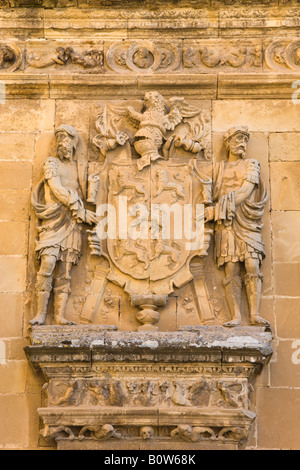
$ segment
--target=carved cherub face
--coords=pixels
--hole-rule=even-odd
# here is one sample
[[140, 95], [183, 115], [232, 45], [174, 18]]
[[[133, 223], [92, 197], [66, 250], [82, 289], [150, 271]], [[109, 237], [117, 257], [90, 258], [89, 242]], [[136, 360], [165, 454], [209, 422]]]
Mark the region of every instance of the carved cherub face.
[[193, 431], [192, 427], [188, 425], [180, 425], [179, 424], [178, 429], [180, 433], [181, 434], [186, 437], [190, 437], [192, 435]]
[[140, 431], [140, 435], [143, 440], [148, 440], [153, 438], [154, 436], [154, 429], [152, 427], [148, 426], [143, 426]]
[[147, 48], [143, 47], [139, 48], [133, 55], [133, 62], [137, 67], [142, 68], [148, 68], [152, 65], [153, 61], [153, 57], [151, 53]]
[[246, 154], [247, 146], [249, 138], [250, 137], [246, 134], [241, 132], [238, 132], [232, 136], [228, 141], [228, 149], [230, 153], [241, 158], [244, 158]]

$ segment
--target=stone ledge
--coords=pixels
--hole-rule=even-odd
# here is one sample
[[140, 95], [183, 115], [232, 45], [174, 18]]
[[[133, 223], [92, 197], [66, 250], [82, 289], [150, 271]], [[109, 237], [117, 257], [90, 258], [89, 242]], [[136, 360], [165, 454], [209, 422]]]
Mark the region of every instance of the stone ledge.
[[141, 96], [148, 90], [157, 90], [168, 96], [181, 93], [192, 99], [238, 99], [242, 98], [263, 99], [291, 99], [294, 91], [292, 87], [293, 82], [299, 79], [299, 75], [294, 73], [282, 74], [270, 73], [246, 74], [227, 74], [223, 73], [215, 74], [194, 74], [187, 77], [183, 74], [150, 75], [124, 76], [106, 73], [100, 75], [80, 74], [71, 76], [67, 74], [29, 74], [19, 72], [15, 73], [0, 73], [0, 80], [5, 83], [6, 87], [5, 95], [7, 99], [78, 99], [90, 99], [92, 95], [94, 99], [116, 98], [127, 96]]
[[254, 366], [264, 364], [272, 354], [272, 334], [261, 327], [238, 327], [231, 329], [219, 326], [182, 327], [181, 331], [169, 332], [142, 333], [119, 331], [113, 326], [96, 326], [83, 325], [79, 326], [34, 326], [31, 333], [31, 341], [32, 345], [25, 348], [26, 354], [33, 364], [57, 362], [90, 362], [95, 363], [119, 361], [133, 362], [137, 361], [156, 362], [196, 362], [231, 363], [248, 362]]

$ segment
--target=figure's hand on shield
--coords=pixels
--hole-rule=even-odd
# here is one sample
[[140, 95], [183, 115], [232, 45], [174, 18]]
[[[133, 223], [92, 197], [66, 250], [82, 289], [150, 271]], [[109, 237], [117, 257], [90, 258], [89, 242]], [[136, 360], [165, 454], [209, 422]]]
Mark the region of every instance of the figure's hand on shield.
[[96, 215], [93, 211], [87, 210], [86, 209], [86, 213], [85, 222], [89, 224], [90, 225], [96, 224], [98, 223]]

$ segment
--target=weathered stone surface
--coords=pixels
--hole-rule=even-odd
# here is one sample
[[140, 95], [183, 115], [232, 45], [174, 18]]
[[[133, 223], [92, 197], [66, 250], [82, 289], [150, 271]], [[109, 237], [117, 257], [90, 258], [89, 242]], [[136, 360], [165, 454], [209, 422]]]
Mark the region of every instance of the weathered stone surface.
[[[285, 449], [299, 449], [299, 443], [298, 436], [295, 430], [299, 421], [299, 407], [294, 405], [297, 401], [299, 393], [297, 389], [275, 388], [269, 388], [260, 388], [257, 393], [257, 409], [260, 416], [257, 428], [258, 446], [262, 448]], [[278, 434], [278, 429], [282, 430], [282, 436]], [[265, 411], [261, 414], [262, 409]]]
[[220, 326], [191, 326], [181, 327], [181, 331], [175, 332], [145, 333], [138, 335], [134, 332], [115, 331], [117, 326], [109, 325], [95, 325], [67, 326], [63, 329], [60, 325], [46, 326], [36, 326], [32, 328], [31, 338], [32, 346], [38, 346], [27, 351], [38, 351], [46, 347], [63, 347], [70, 346], [74, 348], [88, 347], [92, 350], [105, 351], [109, 353], [113, 351], [136, 352], [144, 350], [154, 354], [157, 349], [166, 352], [176, 350], [180, 352], [205, 349], [208, 353], [210, 351], [226, 350], [231, 351], [242, 349], [251, 351], [252, 348], [259, 351], [263, 354], [270, 354], [271, 336], [263, 327], [237, 327], [233, 330]]
[[[233, 102], [230, 100], [222, 100], [213, 102], [213, 127], [215, 131], [225, 131], [230, 127], [239, 125], [243, 122], [247, 123], [250, 131], [267, 132], [273, 132], [275, 127], [278, 132], [291, 132], [299, 130], [300, 126], [300, 121], [298, 108], [293, 103], [291, 99], [287, 100], [278, 100], [274, 99], [270, 100], [250, 100], [244, 99]], [[224, 120], [223, 116], [226, 116], [226, 120]]]
[[[107, 0], [1, 0], [0, 5], [0, 261], [0, 412], [1, 418], [0, 447], [4, 449], [57, 449], [159, 450], [298, 448], [299, 300], [299, 91], [299, 6], [296, 0], [193, 0]], [[53, 290], [49, 297], [46, 325], [32, 328], [32, 344], [26, 351], [36, 368], [28, 366], [22, 349], [29, 341], [28, 323], [36, 316], [35, 285], [40, 261], [35, 258], [36, 216], [30, 206], [32, 191], [43, 177], [45, 160], [56, 155], [54, 130], [63, 123], [76, 127], [80, 138], [76, 154], [82, 179], [98, 172], [100, 187], [95, 203], [87, 202], [85, 208], [95, 211], [106, 199], [109, 187], [106, 168], [112, 163], [133, 168], [141, 154], [134, 148], [135, 135], [142, 130], [133, 122], [126, 121], [125, 105], [144, 115], [146, 93], [159, 92], [167, 102], [176, 96], [204, 112], [197, 124], [190, 116], [168, 132], [169, 157], [151, 163], [152, 173], [158, 164], [167, 168], [169, 181], [162, 193], [180, 201], [178, 193], [184, 172], [173, 172], [170, 165], [195, 165], [202, 180], [215, 179], [213, 163], [227, 160], [223, 136], [231, 126], [249, 126], [250, 136], [247, 159], [259, 160], [261, 176], [269, 194], [263, 216], [262, 238], [266, 257], [260, 268], [263, 278], [260, 313], [272, 325], [274, 354], [271, 362], [271, 333], [249, 325], [249, 306], [244, 281], [250, 280], [241, 265], [241, 326], [228, 329], [221, 326], [232, 319], [224, 288], [224, 270], [216, 268], [214, 241], [206, 239], [206, 254], [192, 259], [190, 283], [174, 288], [167, 301], [160, 290], [149, 308], [146, 284], [139, 288], [125, 285], [123, 276], [106, 279], [110, 272], [107, 258], [98, 256], [107, 249], [99, 245], [95, 233], [84, 228], [80, 263], [72, 268], [65, 319], [78, 323], [62, 330], [54, 324]], [[135, 274], [137, 261], [147, 263], [140, 245], [122, 260], [124, 250], [111, 245], [111, 252]], [[127, 175], [126, 184], [145, 184], [150, 169]], [[175, 267], [178, 245], [173, 245], [174, 252], [162, 255], [166, 265]], [[158, 244], [151, 252], [151, 264], [160, 251], [169, 249]], [[149, 327], [149, 317], [158, 333], [136, 330]], [[164, 125], [159, 116], [151, 119], [151, 125]], [[210, 230], [215, 230], [217, 223], [208, 221]], [[199, 154], [191, 152], [201, 145], [204, 149]], [[193, 181], [196, 196], [201, 185]], [[120, 194], [134, 195], [129, 187]], [[238, 179], [234, 174], [228, 186]], [[156, 276], [163, 271], [155, 267]]]
[[300, 243], [299, 239], [300, 223], [300, 213], [297, 211], [272, 211], [271, 217], [273, 233], [273, 244], [274, 262], [299, 262], [300, 258]]
[[270, 149], [269, 150], [269, 155], [270, 161], [278, 162], [283, 161], [299, 161], [300, 157], [299, 156], [300, 133], [291, 133], [288, 132], [284, 133], [270, 133], [269, 138]]
[[300, 193], [299, 188], [300, 162], [274, 162], [270, 164], [272, 192], [272, 199], [271, 201], [273, 210], [299, 210], [300, 206]]

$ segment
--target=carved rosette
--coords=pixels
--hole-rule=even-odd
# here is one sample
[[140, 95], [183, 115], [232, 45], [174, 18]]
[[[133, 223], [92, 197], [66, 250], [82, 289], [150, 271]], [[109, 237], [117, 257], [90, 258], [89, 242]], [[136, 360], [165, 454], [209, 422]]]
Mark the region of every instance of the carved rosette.
[[34, 327], [31, 336], [32, 345], [25, 348], [28, 358], [36, 368], [42, 371], [47, 380], [43, 388], [43, 405], [38, 411], [43, 423], [40, 432], [43, 438], [55, 440], [59, 449], [136, 449], [138, 444], [140, 449], [171, 449], [179, 443], [181, 449], [211, 449], [216, 448], [235, 449], [247, 439], [251, 425], [255, 419], [251, 393], [254, 379], [271, 355], [271, 335], [262, 328], [238, 327], [233, 333], [222, 327], [197, 327], [171, 333], [144, 333], [138, 337], [134, 333], [117, 331], [111, 327], [84, 326], [76, 327]]
[[173, 71], [180, 65], [181, 55], [181, 51], [179, 47], [169, 42], [154, 42], [147, 40], [148, 41], [128, 42], [122, 42], [114, 44], [108, 49], [106, 56], [108, 66], [114, 71], [119, 73], [130, 72], [140, 73], [167, 72]]

